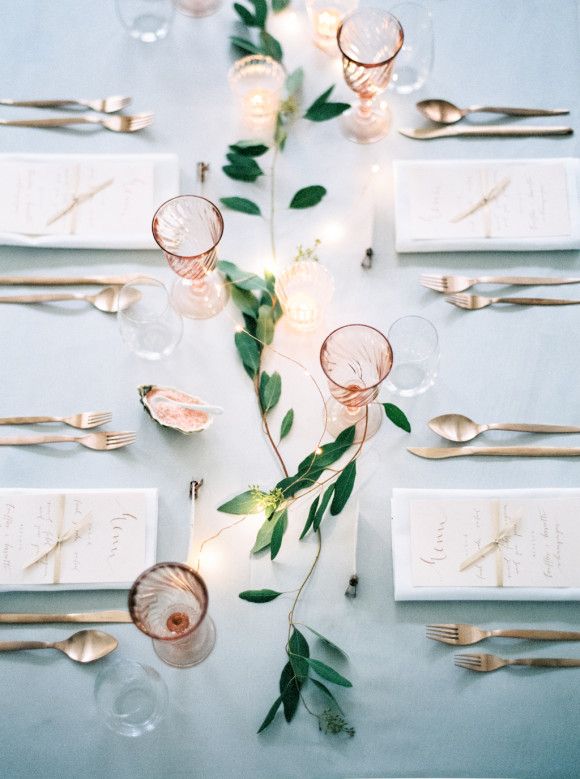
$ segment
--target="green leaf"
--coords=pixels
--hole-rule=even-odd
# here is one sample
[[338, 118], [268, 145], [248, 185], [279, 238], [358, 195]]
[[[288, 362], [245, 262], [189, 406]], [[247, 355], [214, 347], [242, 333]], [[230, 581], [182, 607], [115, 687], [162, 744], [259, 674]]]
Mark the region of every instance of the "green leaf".
[[[260, 397], [260, 402], [263, 412], [267, 413], [276, 406], [280, 398], [282, 382], [280, 374], [276, 371], [270, 376], [264, 372], [262, 372], [259, 391]], [[266, 377], [264, 381], [261, 380]]]
[[346, 466], [339, 476], [335, 483], [335, 489], [330, 511], [331, 515], [336, 516], [342, 511], [348, 501], [352, 492], [356, 477], [356, 461], [352, 459]]
[[282, 11], [287, 8], [290, 3], [290, 0], [272, 0], [272, 9], [274, 13], [278, 13]]
[[279, 687], [283, 702], [285, 718], [287, 722], [291, 721], [297, 709], [299, 703], [300, 697], [299, 685], [290, 661], [284, 667], [280, 676]]
[[234, 337], [235, 343], [245, 369], [250, 378], [254, 379], [258, 372], [260, 364], [260, 356], [261, 350], [257, 341], [245, 332], [237, 332]]
[[287, 76], [285, 84], [288, 96], [292, 96], [299, 92], [302, 87], [303, 82], [304, 78], [304, 71], [300, 66]]
[[233, 284], [229, 286], [232, 300], [241, 312], [253, 317], [257, 317], [258, 307], [258, 301], [252, 292], [240, 288]]
[[326, 103], [331, 94], [334, 89], [334, 85], [332, 85], [315, 100], [308, 109], [308, 111], [315, 107]]
[[283, 57], [283, 51], [279, 41], [263, 29], [260, 31], [261, 49], [261, 53], [271, 57], [280, 63]]
[[228, 261], [223, 260], [218, 262], [217, 268], [222, 273], [231, 281], [235, 283], [239, 288], [249, 290], [259, 290], [270, 293], [269, 285], [255, 273], [244, 271], [234, 264]]
[[260, 305], [258, 313], [257, 332], [256, 334], [259, 341], [266, 344], [271, 344], [274, 336], [274, 330], [273, 311], [271, 306], [267, 305]]
[[244, 6], [238, 3], [234, 3], [234, 8], [237, 13], [244, 24], [248, 26], [257, 26], [255, 18], [253, 14]]
[[307, 662], [316, 673], [327, 681], [348, 688], [352, 687], [352, 683], [332, 668], [319, 660], [309, 658]]
[[220, 202], [229, 209], [251, 215], [261, 215], [261, 211], [258, 205], [254, 202], [246, 198], [245, 198], [235, 196], [231, 197], [220, 198]]
[[289, 433], [292, 427], [294, 418], [294, 413], [293, 409], [289, 409], [286, 413], [282, 421], [280, 431], [280, 440], [284, 439]]
[[267, 518], [259, 529], [254, 545], [250, 553], [255, 555], [264, 550], [270, 546], [273, 531], [275, 524], [273, 519]]
[[335, 484], [333, 483], [326, 489], [323, 496], [319, 506], [316, 512], [313, 523], [313, 530], [316, 532], [319, 528], [325, 513], [326, 509], [331, 498], [334, 493], [335, 489]]
[[411, 432], [411, 426], [409, 420], [401, 409], [395, 405], [390, 403], [384, 403], [383, 406], [387, 417], [393, 424], [407, 432]]
[[313, 523], [315, 518], [318, 506], [320, 496], [317, 496], [311, 505], [309, 511], [306, 523], [302, 532], [299, 538], [300, 541], [305, 537]]
[[255, 336], [256, 330], [256, 321], [253, 317], [243, 313], [243, 317], [246, 331], [252, 336]]
[[253, 157], [243, 155], [233, 151], [229, 151], [226, 155], [227, 160], [236, 167], [254, 174], [263, 175], [263, 171], [260, 166]]
[[233, 514], [255, 514], [261, 512], [264, 507], [264, 502], [262, 497], [258, 495], [252, 490], [240, 494], [218, 507], [218, 511]]
[[292, 666], [294, 674], [300, 687], [308, 676], [308, 664], [307, 660], [310, 654], [308, 643], [303, 634], [298, 629], [294, 628], [288, 644], [288, 651], [290, 662]]
[[255, 26], [259, 27], [263, 29], [265, 26], [268, 10], [266, 0], [250, 0], [254, 8]]
[[337, 645], [324, 636], [313, 628], [305, 624], [302, 625], [316, 636], [328, 647], [339, 654], [348, 659], [348, 654]]
[[340, 458], [350, 447], [353, 444], [356, 430], [356, 426], [353, 425], [343, 430], [334, 441], [320, 447], [320, 451], [314, 452], [307, 456], [298, 466], [298, 473], [303, 472], [312, 467], [316, 467], [324, 469]]
[[341, 102], [335, 102], [333, 103], [323, 103], [319, 105], [311, 106], [304, 115], [304, 118], [316, 122], [320, 122], [332, 119], [340, 115], [350, 108], [350, 104]]
[[275, 133], [274, 140], [276, 144], [280, 151], [283, 151], [285, 146], [288, 135], [286, 130], [282, 123], [277, 123]]
[[257, 732], [258, 734], [262, 732], [270, 725], [273, 720], [276, 713], [283, 700], [283, 696], [279, 696], [270, 709], [260, 727]]
[[324, 684], [313, 677], [309, 677], [311, 682], [325, 694], [331, 701], [336, 707], [341, 714], [344, 714], [338, 702], [330, 690]]
[[301, 189], [296, 192], [291, 201], [289, 207], [295, 209], [302, 209], [312, 207], [318, 204], [326, 194], [327, 190], [323, 186], [317, 185], [313, 185]]
[[259, 140], [249, 139], [251, 140], [242, 140], [230, 145], [229, 148], [231, 151], [243, 156], [254, 157], [258, 157], [263, 155], [269, 150], [268, 146], [264, 144]]
[[239, 598], [246, 601], [254, 603], [267, 603], [279, 597], [282, 593], [268, 589], [263, 589], [259, 590], [249, 590], [239, 593]]
[[262, 173], [236, 165], [230, 165], [222, 166], [222, 171], [230, 178], [236, 180], [248, 182], [254, 182]]
[[249, 40], [242, 38], [238, 36], [230, 36], [230, 41], [233, 46], [245, 52], [252, 54], [258, 54], [262, 52], [259, 47]]
[[271, 557], [272, 561], [277, 555], [281, 547], [283, 537], [288, 525], [288, 513], [285, 508], [280, 514], [277, 520], [275, 514], [270, 522], [275, 523], [273, 528], [270, 546]]

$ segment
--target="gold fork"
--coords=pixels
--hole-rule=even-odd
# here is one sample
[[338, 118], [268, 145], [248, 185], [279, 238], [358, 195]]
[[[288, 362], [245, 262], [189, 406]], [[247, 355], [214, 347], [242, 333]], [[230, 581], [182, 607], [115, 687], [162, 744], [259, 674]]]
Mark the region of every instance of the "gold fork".
[[75, 124], [98, 124], [114, 132], [134, 132], [142, 129], [152, 124], [154, 116], [151, 112], [132, 115], [113, 115], [108, 116], [88, 115], [35, 119], [15, 120], [0, 120], [0, 125], [18, 127], [54, 127]]
[[485, 630], [469, 624], [431, 624], [426, 626], [426, 632], [427, 638], [451, 645], [464, 646], [474, 644], [491, 637], [500, 637], [522, 639], [574, 641], [580, 639], [580, 632], [570, 631], [515, 629], [501, 629]]
[[10, 437], [0, 438], [0, 445], [32, 445], [50, 443], [78, 443], [90, 449], [103, 451], [107, 451], [123, 447], [133, 443], [136, 439], [136, 434], [133, 432], [118, 432], [103, 431], [81, 436], [45, 435]]
[[0, 105], [23, 107], [53, 108], [71, 106], [81, 106], [98, 112], [109, 113], [113, 113], [123, 109], [131, 102], [131, 98], [122, 96], [113, 96], [102, 99], [72, 99], [68, 100], [62, 99], [51, 99], [20, 101], [9, 99], [0, 99]]
[[9, 425], [32, 424], [52, 422], [61, 422], [77, 429], [90, 429], [110, 422], [112, 418], [112, 412], [83, 412], [68, 417], [46, 416], [0, 418], [0, 425]]
[[496, 303], [506, 303], [522, 305], [573, 305], [580, 304], [580, 300], [545, 298], [511, 297], [488, 297], [458, 293], [445, 298], [446, 302], [450, 303], [460, 308], [470, 310], [478, 310], [489, 306]]
[[568, 277], [564, 278], [542, 277], [485, 276], [471, 277], [450, 275], [422, 274], [420, 278], [421, 285], [442, 293], [452, 293], [461, 292], [477, 284], [533, 285], [556, 285], [580, 283], [580, 277]]
[[457, 667], [461, 667], [472, 671], [483, 672], [487, 672], [494, 671], [500, 668], [513, 665], [522, 666], [549, 667], [580, 667], [580, 659], [556, 658], [516, 658], [506, 659], [490, 654], [462, 654], [460, 655], [455, 655], [454, 663]]

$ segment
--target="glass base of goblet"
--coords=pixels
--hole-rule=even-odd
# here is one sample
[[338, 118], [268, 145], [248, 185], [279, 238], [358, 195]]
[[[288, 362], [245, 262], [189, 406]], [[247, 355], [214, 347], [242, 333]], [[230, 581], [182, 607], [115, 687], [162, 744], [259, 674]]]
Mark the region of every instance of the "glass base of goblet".
[[205, 660], [213, 650], [216, 640], [216, 628], [210, 617], [206, 615], [201, 625], [190, 635], [182, 639], [168, 640], [153, 639], [153, 648], [160, 659], [165, 663], [173, 667], [184, 668], [195, 666]]
[[[380, 405], [372, 404], [351, 410], [331, 397], [326, 400], [327, 429], [330, 434], [336, 437], [341, 431], [356, 424], [355, 437], [356, 442], [369, 439], [376, 433], [382, 424], [383, 416]], [[368, 421], [366, 421], [366, 412], [368, 408]]]
[[184, 317], [194, 319], [205, 319], [213, 317], [222, 311], [229, 299], [229, 292], [220, 275], [214, 271], [197, 280], [189, 280], [181, 277], [175, 281], [172, 288], [171, 297], [175, 309]]
[[359, 106], [355, 106], [342, 114], [340, 118], [341, 130], [348, 139], [361, 144], [367, 144], [377, 142], [386, 136], [390, 130], [391, 120], [391, 112], [387, 104], [381, 101], [373, 104], [363, 109]]

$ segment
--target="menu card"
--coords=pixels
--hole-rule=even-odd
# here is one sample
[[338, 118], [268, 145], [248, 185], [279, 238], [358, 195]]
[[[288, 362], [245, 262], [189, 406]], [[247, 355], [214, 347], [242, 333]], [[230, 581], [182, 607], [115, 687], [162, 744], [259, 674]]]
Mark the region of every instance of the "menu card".
[[395, 163], [397, 251], [414, 251], [526, 249], [580, 248], [580, 217], [578, 203], [578, 179], [580, 168], [578, 160], [567, 159], [523, 160], [474, 160], [406, 161]]
[[437, 599], [516, 599], [521, 600], [580, 599], [580, 489], [558, 490], [393, 490], [392, 510], [393, 557], [396, 599], [406, 600]]
[[157, 491], [153, 489], [80, 490], [1, 489], [0, 494], [0, 590], [124, 588], [129, 587], [139, 573], [154, 563], [156, 554]]

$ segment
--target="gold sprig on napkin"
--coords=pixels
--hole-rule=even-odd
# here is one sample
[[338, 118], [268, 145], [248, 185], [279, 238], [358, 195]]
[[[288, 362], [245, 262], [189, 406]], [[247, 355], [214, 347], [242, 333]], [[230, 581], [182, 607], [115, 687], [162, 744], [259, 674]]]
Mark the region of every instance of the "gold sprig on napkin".
[[492, 552], [496, 553], [496, 583], [498, 587], [503, 587], [503, 563], [501, 547], [507, 540], [513, 536], [517, 529], [517, 520], [500, 529], [499, 524], [499, 501], [492, 501], [492, 521], [494, 525], [495, 538], [475, 553], [464, 560], [459, 566], [459, 570], [463, 571], [470, 567], [478, 561]]

